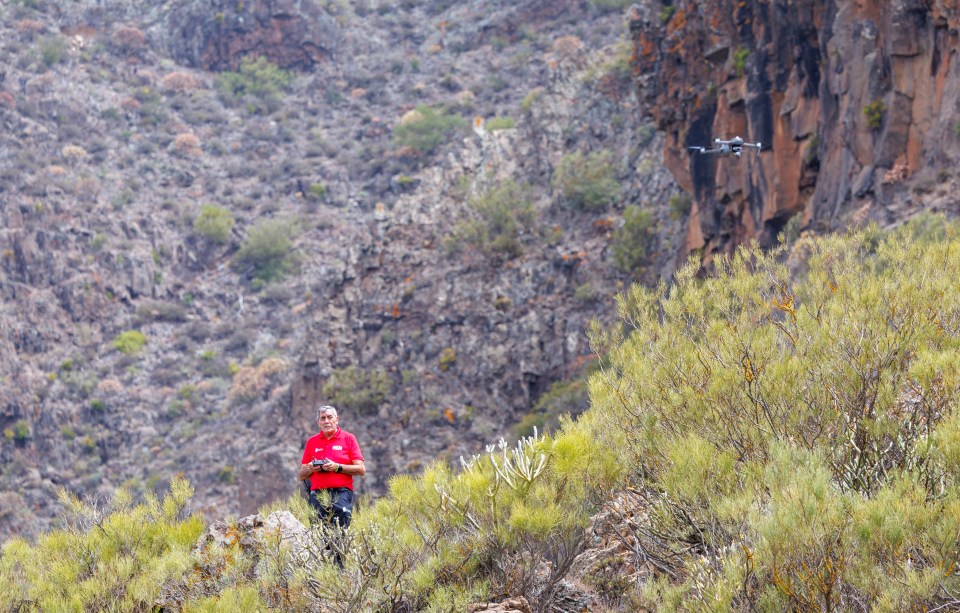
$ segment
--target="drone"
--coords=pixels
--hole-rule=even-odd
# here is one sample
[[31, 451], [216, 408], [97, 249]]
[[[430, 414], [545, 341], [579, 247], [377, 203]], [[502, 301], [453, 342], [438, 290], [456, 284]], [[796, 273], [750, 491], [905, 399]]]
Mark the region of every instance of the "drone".
[[738, 158], [740, 158], [744, 147], [748, 147], [755, 148], [759, 154], [762, 143], [746, 143], [741, 137], [737, 136], [730, 140], [724, 140], [717, 138], [714, 140], [715, 146], [709, 149], [701, 146], [688, 146], [687, 149], [694, 152], [702, 154], [719, 154], [723, 156], [734, 155]]

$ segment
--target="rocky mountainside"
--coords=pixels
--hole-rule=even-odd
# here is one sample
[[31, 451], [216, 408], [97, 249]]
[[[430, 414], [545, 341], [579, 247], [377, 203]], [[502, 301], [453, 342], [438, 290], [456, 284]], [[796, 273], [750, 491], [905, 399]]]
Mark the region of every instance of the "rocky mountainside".
[[[185, 473], [197, 487], [196, 506], [213, 518], [252, 512], [263, 502], [296, 491], [295, 469], [318, 402], [338, 402], [344, 427], [358, 434], [370, 466], [361, 491], [377, 493], [391, 474], [414, 470], [432, 458], [474, 454], [530, 414], [556, 381], [576, 380], [592, 357], [584, 331], [590, 320], [608, 314], [611, 296], [632, 278], [655, 279], [672, 268], [682, 221], [658, 204], [679, 193], [670, 176], [657, 165], [661, 141], [636, 108], [620, 9], [586, 2], [264, 2], [62, 3], [23, 0], [3, 5], [0, 17], [0, 176], [3, 317], [0, 420], [0, 534], [29, 534], [48, 525], [56, 512], [55, 491], [62, 486], [86, 496], [107, 496], [121, 484], [137, 492], [163, 488], [173, 474]], [[565, 155], [602, 153], [617, 182], [616, 193], [594, 208], [564, 206], [553, 176]], [[531, 205], [521, 228], [505, 223], [509, 250], [491, 248], [463, 232], [485, 222], [475, 204], [506, 183], [519, 185]], [[451, 129], [433, 149], [405, 146], [393, 133], [419, 104], [485, 127]], [[650, 211], [641, 268], [618, 267], [612, 255], [628, 204]], [[554, 412], [584, 409], [582, 384], [553, 392]], [[270, 60], [260, 73], [243, 72], [255, 56]]]
[[[756, 2], [680, 0], [636, 3], [630, 13], [630, 28], [636, 50], [639, 95], [667, 138], [663, 161], [679, 184], [694, 197], [685, 250], [702, 250], [706, 261], [754, 236], [769, 246], [793, 217], [797, 226], [825, 232], [872, 219], [885, 226], [924, 208], [957, 213], [955, 168], [960, 149], [960, 69], [957, 65], [959, 4], [951, 0], [875, 2], [818, 0]], [[684, 148], [738, 135], [764, 144], [759, 157], [747, 156], [741, 161], [687, 156]]]

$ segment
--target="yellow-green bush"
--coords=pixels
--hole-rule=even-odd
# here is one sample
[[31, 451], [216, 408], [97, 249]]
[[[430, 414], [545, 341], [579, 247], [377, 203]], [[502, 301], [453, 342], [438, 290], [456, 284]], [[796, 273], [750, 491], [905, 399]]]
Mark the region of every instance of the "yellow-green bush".
[[956, 607], [960, 514], [957, 401], [960, 397], [960, 278], [953, 272], [960, 257], [958, 226], [939, 219], [939, 225], [924, 219], [886, 236], [873, 228], [851, 235], [798, 240], [794, 257], [803, 256], [806, 272], [794, 279], [779, 254], [749, 248], [718, 262], [715, 277], [699, 280], [695, 263], [678, 272], [676, 284], [652, 289], [636, 287], [618, 299], [622, 333], [594, 326], [593, 337], [599, 351], [608, 352], [609, 365], [591, 379], [592, 415], [605, 425], [597, 430], [630, 470], [629, 489], [647, 511], [634, 533], [641, 556], [659, 570], [643, 593], [650, 607], [661, 610], [863, 610], [896, 611]]
[[109, 508], [103, 509], [84, 503], [63, 492], [59, 498], [67, 511], [68, 526], [42, 535], [34, 546], [18, 538], [4, 544], [0, 558], [0, 610], [76, 611], [109, 610], [129, 611], [152, 610], [164, 583], [185, 573], [194, 564], [190, 551], [204, 527], [198, 516], [183, 517], [183, 511], [194, 490], [184, 481], [175, 479], [168, 494], [162, 501], [149, 495], [144, 502], [134, 505], [124, 490], [118, 492]]
[[221, 244], [227, 242], [235, 222], [232, 214], [228, 209], [211, 204], [206, 204], [201, 207], [201, 211], [194, 220], [193, 225], [194, 231], [203, 236], [214, 243]]
[[117, 350], [126, 355], [133, 355], [139, 352], [147, 342], [146, 336], [142, 332], [135, 330], [129, 330], [119, 334], [113, 341], [113, 345]]

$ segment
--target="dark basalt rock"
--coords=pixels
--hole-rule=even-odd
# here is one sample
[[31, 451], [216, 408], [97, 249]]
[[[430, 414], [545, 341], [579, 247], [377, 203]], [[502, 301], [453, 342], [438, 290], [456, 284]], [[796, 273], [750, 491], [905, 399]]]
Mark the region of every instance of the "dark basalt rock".
[[340, 28], [335, 19], [313, 0], [253, 0], [249, 2], [230, 2], [223, 0], [208, 2], [192, 0], [183, 2], [171, 11], [167, 19], [166, 28], [169, 33], [169, 52], [173, 58], [192, 67], [216, 71], [236, 70], [244, 58], [264, 57], [284, 69], [309, 70], [319, 63], [329, 61], [334, 54]]

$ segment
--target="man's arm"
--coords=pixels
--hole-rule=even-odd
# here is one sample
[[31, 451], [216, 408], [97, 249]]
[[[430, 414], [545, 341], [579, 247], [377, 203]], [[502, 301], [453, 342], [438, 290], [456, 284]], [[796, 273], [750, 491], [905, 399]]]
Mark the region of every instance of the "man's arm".
[[353, 464], [339, 464], [332, 462], [321, 466], [319, 469], [329, 472], [339, 472], [353, 476], [364, 476], [366, 472], [363, 460], [353, 460]]

